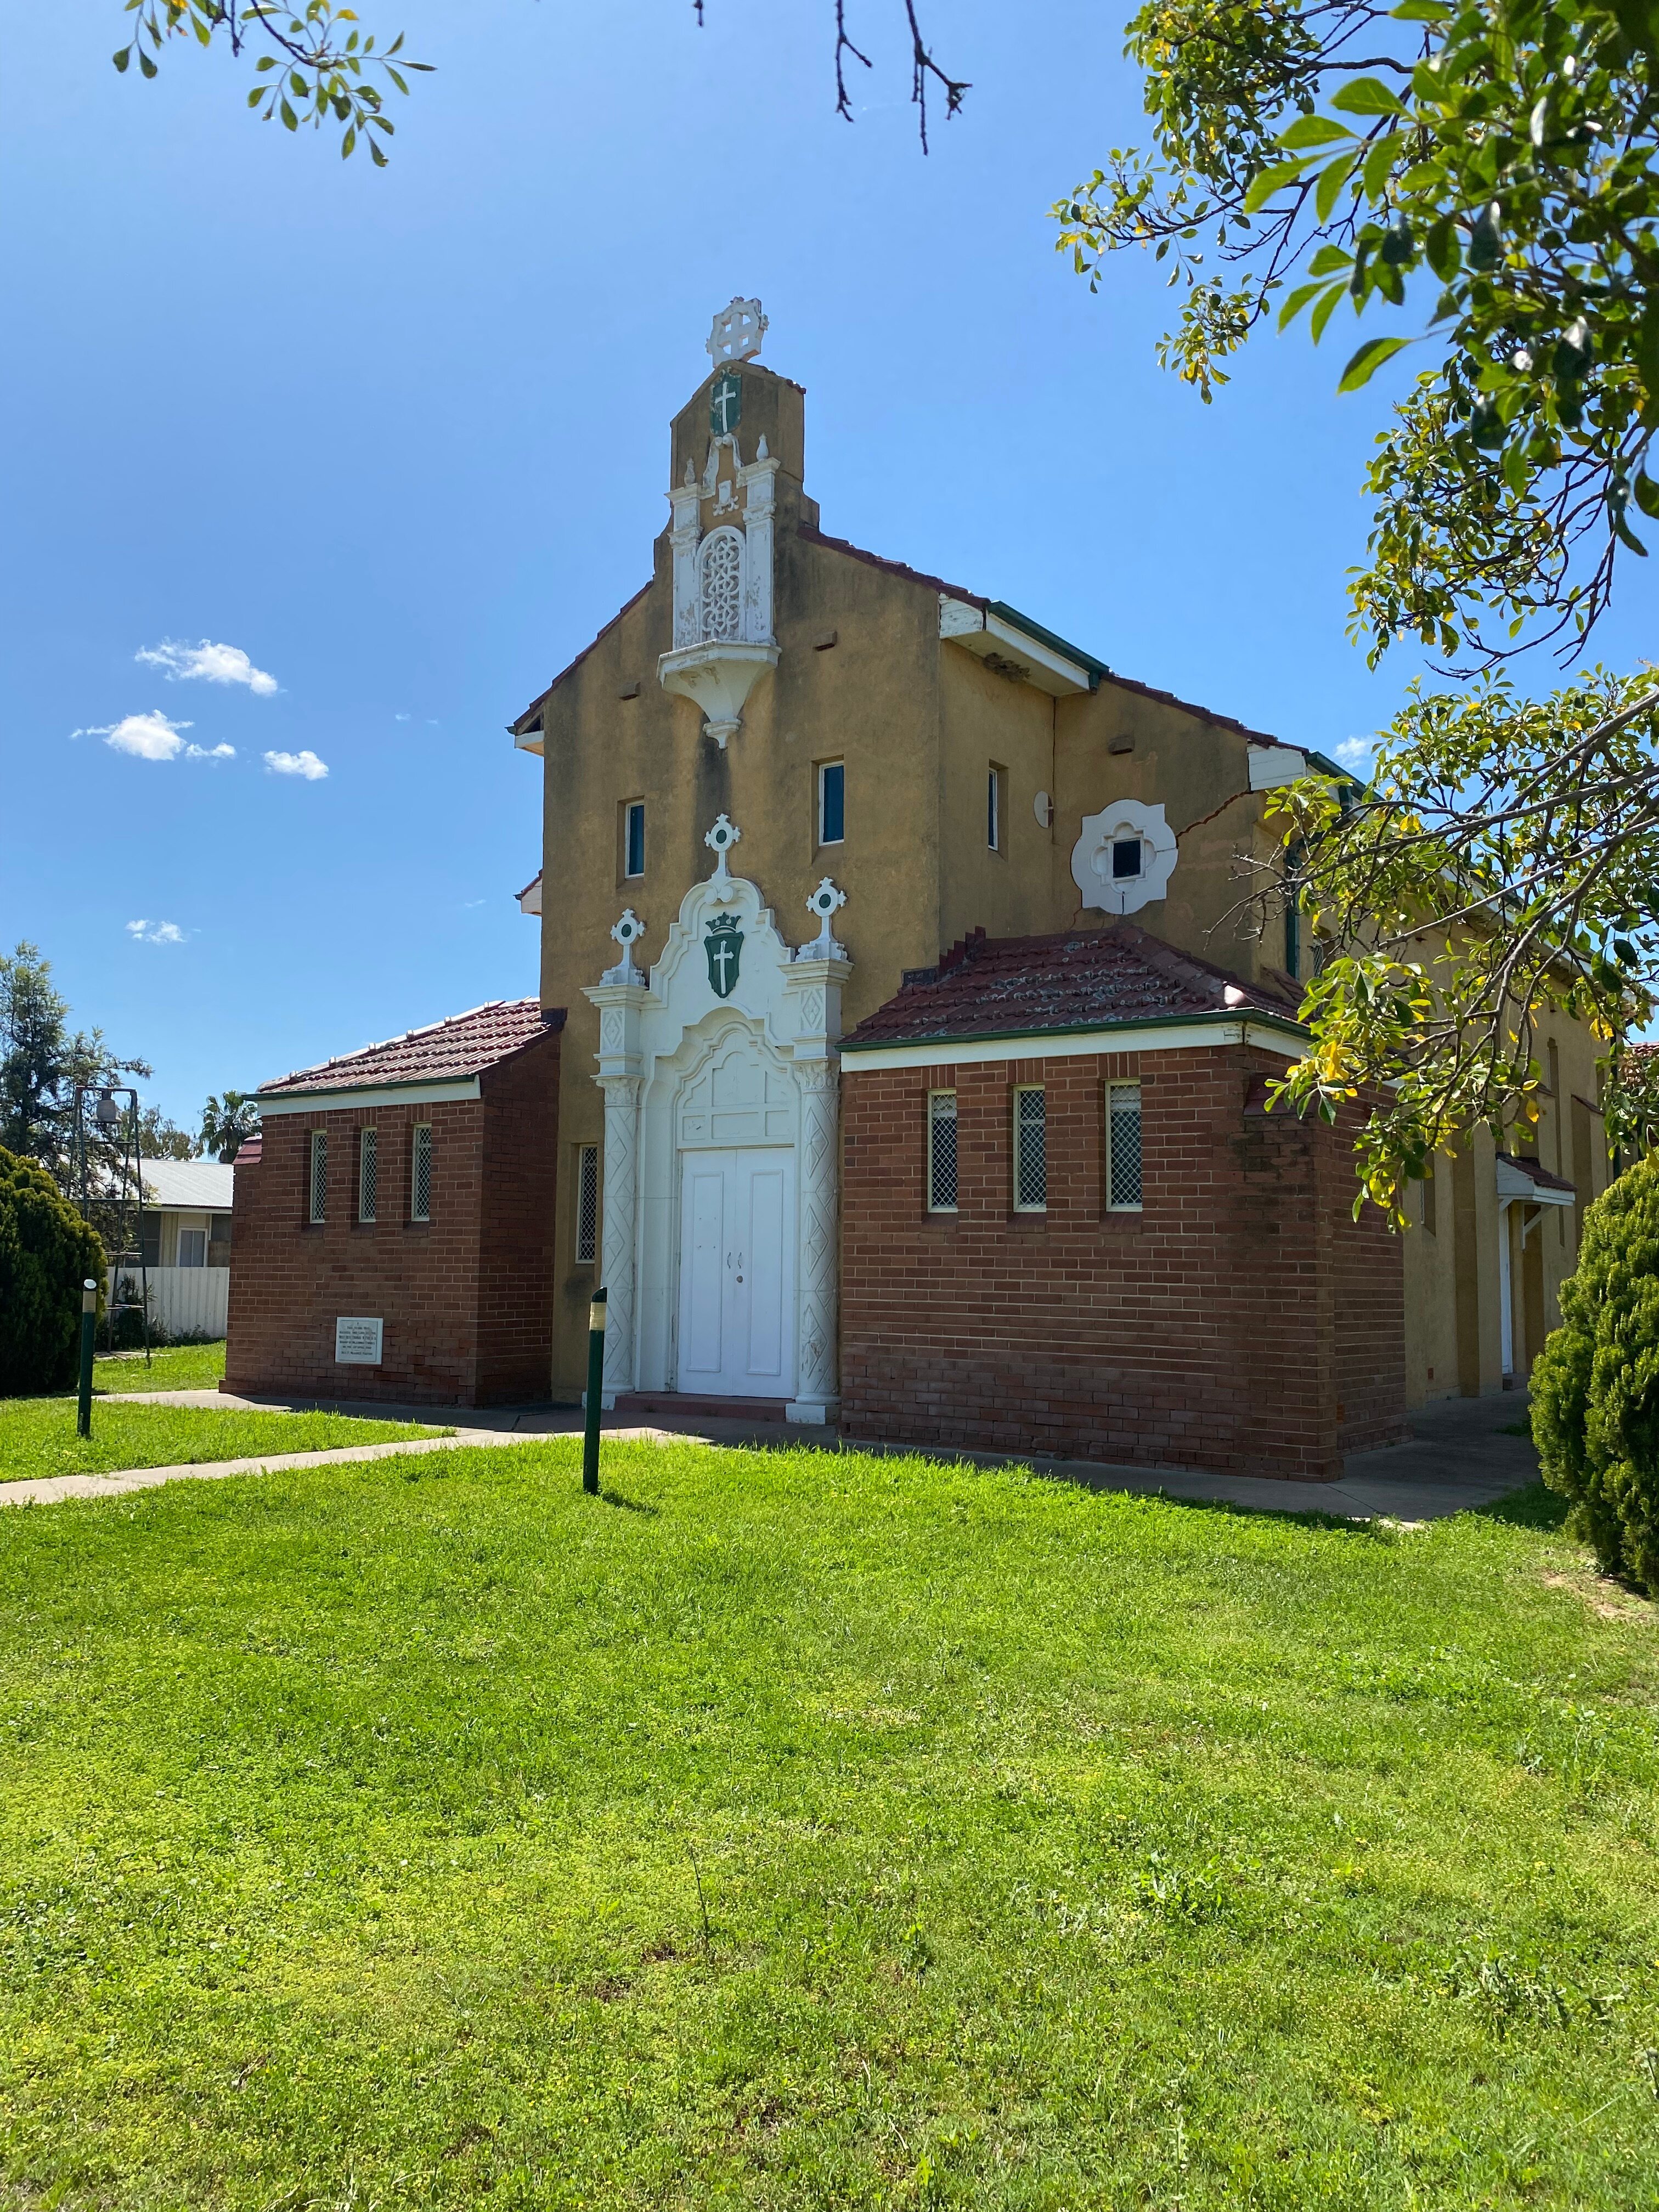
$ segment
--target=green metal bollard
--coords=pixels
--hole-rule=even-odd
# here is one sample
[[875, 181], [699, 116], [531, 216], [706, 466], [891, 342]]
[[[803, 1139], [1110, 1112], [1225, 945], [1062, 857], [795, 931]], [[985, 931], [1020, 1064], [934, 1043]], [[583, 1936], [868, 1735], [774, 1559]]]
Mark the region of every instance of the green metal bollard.
[[583, 1492], [596, 1496], [599, 1490], [599, 1431], [608, 1293], [601, 1287], [594, 1291], [590, 1307], [588, 1364], [583, 1468]]
[[91, 1437], [91, 1408], [97, 1297], [97, 1285], [94, 1279], [84, 1279], [81, 1332], [77, 1434], [82, 1438]]

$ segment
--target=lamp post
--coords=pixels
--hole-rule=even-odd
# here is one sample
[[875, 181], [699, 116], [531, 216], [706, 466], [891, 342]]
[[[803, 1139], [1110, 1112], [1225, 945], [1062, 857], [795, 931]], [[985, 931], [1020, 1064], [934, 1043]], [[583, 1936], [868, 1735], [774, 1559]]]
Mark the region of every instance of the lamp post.
[[97, 1285], [94, 1279], [83, 1279], [80, 1352], [77, 1433], [81, 1438], [91, 1437], [91, 1407], [97, 1297]]
[[590, 1306], [589, 1347], [583, 1463], [583, 1490], [591, 1496], [599, 1494], [600, 1410], [603, 1391], [604, 1362], [608, 1297], [607, 1289], [602, 1287], [594, 1291]]
[[[141, 1283], [143, 1340], [147, 1368], [151, 1363], [148, 1303], [148, 1276], [143, 1234], [144, 1211], [141, 1129], [137, 1089], [133, 1087], [103, 1084], [95, 1086], [76, 1085], [74, 1103], [76, 1133], [81, 1149], [82, 1216], [89, 1221], [91, 1203], [89, 1150], [84, 1117], [84, 1101], [89, 1091], [96, 1092], [94, 1116], [101, 1134], [112, 1140], [125, 1119], [128, 1122], [128, 1138], [121, 1142], [124, 1196], [129, 1164], [136, 1188], [137, 1258]], [[112, 1279], [110, 1308], [112, 1349], [113, 1313], [116, 1304]], [[125, 1110], [117, 1103], [118, 1096], [130, 1102]]]

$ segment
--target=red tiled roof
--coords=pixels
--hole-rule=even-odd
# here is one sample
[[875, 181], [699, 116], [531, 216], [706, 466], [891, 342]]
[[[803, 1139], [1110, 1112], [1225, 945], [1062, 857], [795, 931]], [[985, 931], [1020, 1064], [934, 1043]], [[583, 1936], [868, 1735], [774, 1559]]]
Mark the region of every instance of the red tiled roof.
[[256, 1134], [241, 1141], [233, 1163], [234, 1166], [250, 1167], [259, 1164], [262, 1158], [262, 1135]]
[[517, 1053], [564, 1021], [562, 1009], [544, 1014], [538, 999], [494, 1002], [262, 1085], [261, 1097], [420, 1082], [451, 1081], [471, 1077]]
[[1297, 1000], [1268, 987], [1245, 983], [1224, 969], [1176, 949], [1127, 921], [1120, 921], [1102, 930], [995, 940], [977, 930], [942, 958], [934, 981], [924, 975], [910, 981], [842, 1040], [842, 1050], [890, 1044], [1058, 1032], [1207, 1015], [1271, 1014], [1281, 1021], [1296, 1019]]

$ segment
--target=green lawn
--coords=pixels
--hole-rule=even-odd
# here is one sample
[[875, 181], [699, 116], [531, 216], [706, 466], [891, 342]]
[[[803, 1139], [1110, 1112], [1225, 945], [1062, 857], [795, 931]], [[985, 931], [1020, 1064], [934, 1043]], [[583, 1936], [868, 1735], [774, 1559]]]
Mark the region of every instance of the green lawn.
[[331, 1413], [202, 1409], [94, 1401], [91, 1437], [83, 1440], [76, 1435], [76, 1400], [70, 1397], [0, 1400], [0, 1482], [240, 1458], [259, 1454], [331, 1449], [355, 1444], [430, 1437], [448, 1431], [406, 1423], [350, 1419]]
[[103, 2212], [431, 2207], [821, 2208], [1164, 2209], [1654, 2207], [1659, 2180], [1659, 1645], [1655, 1609], [1598, 1582], [1535, 1495], [1518, 1510], [1394, 1534], [1091, 1493], [1012, 1474], [847, 1455], [611, 1446], [605, 1502], [582, 1498], [572, 1441], [203, 1484], [0, 1516], [0, 2203]]
[[173, 1347], [154, 1352], [148, 1367], [142, 1355], [97, 1358], [94, 1363], [94, 1388], [96, 1392], [124, 1392], [216, 1388], [224, 1375], [226, 1347], [223, 1340], [200, 1345]]

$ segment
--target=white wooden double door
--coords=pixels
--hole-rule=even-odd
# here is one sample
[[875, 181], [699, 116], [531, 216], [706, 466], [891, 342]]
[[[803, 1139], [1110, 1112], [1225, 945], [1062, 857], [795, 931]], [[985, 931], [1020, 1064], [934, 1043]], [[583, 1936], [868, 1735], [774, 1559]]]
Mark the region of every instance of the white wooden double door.
[[682, 1155], [682, 1220], [677, 1387], [684, 1393], [769, 1398], [793, 1397], [795, 1376], [795, 1156], [793, 1148], [763, 1147], [684, 1152]]

